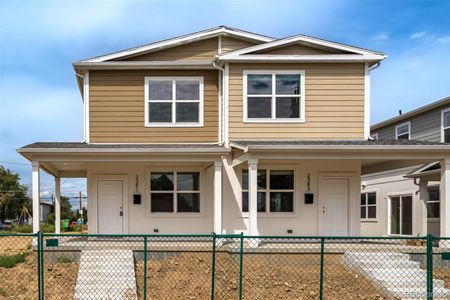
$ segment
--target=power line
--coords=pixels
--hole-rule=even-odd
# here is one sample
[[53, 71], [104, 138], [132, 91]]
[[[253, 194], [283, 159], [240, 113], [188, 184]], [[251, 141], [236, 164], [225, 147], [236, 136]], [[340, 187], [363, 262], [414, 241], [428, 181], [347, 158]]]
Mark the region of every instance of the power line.
[[4, 161], [0, 161], [0, 163], [6, 164], [17, 165], [22, 165], [31, 166], [30, 164], [22, 163], [12, 162]]

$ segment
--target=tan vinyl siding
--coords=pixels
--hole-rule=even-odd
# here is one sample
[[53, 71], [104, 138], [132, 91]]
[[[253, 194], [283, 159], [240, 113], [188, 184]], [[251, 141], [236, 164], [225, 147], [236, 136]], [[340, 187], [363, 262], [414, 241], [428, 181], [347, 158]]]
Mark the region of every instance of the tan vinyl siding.
[[262, 54], [283, 55], [313, 55], [328, 54], [332, 54], [333, 52], [305, 46], [297, 44], [293, 44], [281, 47], [262, 51], [256, 52], [253, 53], [258, 54]]
[[212, 60], [217, 53], [218, 45], [218, 38], [212, 38], [203, 40], [182, 45], [162, 50], [141, 55], [124, 59], [130, 61], [161, 61], [184, 60]]
[[248, 47], [250, 47], [255, 45], [258, 43], [253, 42], [236, 39], [230, 37], [222, 36], [221, 39], [221, 53], [223, 53]]
[[[106, 142], [113, 143], [156, 142], [218, 142], [218, 74], [216, 70], [164, 70], [140, 71], [90, 71], [90, 105], [89, 109], [90, 127], [90, 141], [94, 143]], [[173, 128], [145, 127], [144, 102], [144, 76], [204, 76], [204, 127], [179, 127]]]
[[[230, 64], [230, 84], [229, 114], [229, 133], [230, 139], [267, 139], [274, 138], [281, 139], [285, 138], [310, 139], [364, 139], [364, 64]], [[305, 123], [243, 123], [243, 70], [305, 70]]]

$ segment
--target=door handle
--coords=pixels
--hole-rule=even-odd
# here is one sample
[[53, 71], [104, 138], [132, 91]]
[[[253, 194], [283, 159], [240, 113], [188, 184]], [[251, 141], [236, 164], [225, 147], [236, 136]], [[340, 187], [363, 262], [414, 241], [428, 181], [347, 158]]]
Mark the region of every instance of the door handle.
[[123, 214], [123, 207], [120, 207], [120, 212], [119, 214], [122, 218]]
[[325, 207], [323, 205], [323, 211], [322, 211], [324, 215], [325, 213]]

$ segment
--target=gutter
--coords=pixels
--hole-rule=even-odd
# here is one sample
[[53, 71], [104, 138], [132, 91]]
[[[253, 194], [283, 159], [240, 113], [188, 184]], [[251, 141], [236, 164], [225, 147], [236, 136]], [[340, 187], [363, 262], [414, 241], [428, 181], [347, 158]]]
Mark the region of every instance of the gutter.
[[[219, 59], [218, 55], [215, 55], [212, 61], [212, 66], [216, 69], [222, 72], [222, 77], [221, 90], [221, 94], [219, 98], [219, 139], [218, 144], [222, 146], [225, 144], [224, 130], [225, 126], [225, 121], [224, 123], [225, 118], [224, 114], [225, 108], [225, 86], [226, 88], [225, 81], [225, 69], [217, 64], [218, 59]], [[223, 105], [223, 110], [222, 108]]]

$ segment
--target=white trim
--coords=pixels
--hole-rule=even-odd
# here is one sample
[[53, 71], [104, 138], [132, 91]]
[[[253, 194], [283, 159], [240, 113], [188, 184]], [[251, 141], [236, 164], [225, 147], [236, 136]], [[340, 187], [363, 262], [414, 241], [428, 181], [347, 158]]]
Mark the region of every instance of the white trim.
[[395, 139], [398, 140], [398, 135], [399, 137], [397, 130], [398, 132], [398, 128], [406, 125], [408, 126], [408, 140], [412, 139], [411, 138], [411, 121], [406, 121], [408, 122], [404, 122], [399, 124], [395, 126]]
[[139, 47], [128, 49], [89, 59], [83, 60], [83, 62], [103, 62], [109, 60], [131, 56], [146, 52], [159, 50], [170, 47], [177, 46], [190, 42], [214, 37], [223, 34], [227, 34], [247, 39], [265, 42], [273, 41], [275, 39], [272, 38], [253, 33], [243, 31], [236, 29], [228, 28], [224, 26], [213, 28], [190, 34], [162, 41], [149, 44]]
[[199, 61], [190, 60], [192, 61], [123, 61], [101, 62], [79, 62], [73, 63], [73, 67], [78, 70], [88, 69], [93, 70], [107, 70], [111, 69], [116, 70], [125, 70], [129, 69], [138, 70], [145, 69], [143, 70], [152, 69], [214, 69], [214, 68], [209, 60]]
[[[144, 78], [145, 82], [144, 87], [144, 97], [145, 127], [181, 127], [185, 128], [192, 127], [204, 127], [204, 80], [203, 76], [145, 76]], [[151, 123], [149, 120], [149, 106], [148, 108], [150, 102], [155, 103], [159, 102], [162, 103], [172, 103], [172, 119], [171, 123]], [[199, 100], [176, 100], [176, 80], [191, 80], [199, 82]], [[164, 100], [150, 101], [149, 96], [149, 81], [172, 81], [172, 100]], [[199, 122], [176, 122], [176, 103], [199, 103]]]
[[[303, 70], [243, 70], [243, 123], [304, 123], [305, 121], [305, 71]], [[251, 95], [257, 97], [271, 97], [271, 118], [248, 118], [248, 107], [247, 100], [248, 102], [247, 88], [247, 76], [250, 74], [271, 74], [272, 78], [272, 93], [267, 95]], [[300, 74], [300, 95], [276, 95], [276, 88], [275, 79], [278, 74]], [[276, 118], [276, 113], [275, 109], [276, 101], [276, 97], [284, 97], [282, 96], [291, 97], [298, 97], [300, 100], [300, 106], [299, 110], [300, 116], [299, 118]]]
[[[415, 195], [414, 197], [416, 191], [411, 190], [411, 191], [398, 192], [394, 192], [386, 193], [387, 200], [388, 204], [387, 203], [388, 208], [387, 229], [388, 236], [414, 236], [415, 214], [415, 207], [414, 203], [415, 199]], [[403, 197], [407, 197], [410, 196], [411, 198], [411, 204], [412, 216], [411, 223], [412, 221], [411, 228], [411, 233], [410, 235], [404, 234], [392, 234], [391, 231], [391, 221], [392, 211], [391, 198], [393, 197], [397, 197], [401, 198]], [[401, 232], [401, 228], [399, 228], [400, 233]], [[400, 213], [400, 218], [401, 216], [401, 211]]]
[[223, 56], [219, 56], [219, 61], [236, 62], [252, 62], [256, 61], [277, 62], [344, 62], [377, 62], [385, 58], [377, 55], [344, 54], [306, 55], [281, 55], [259, 54], [252, 55], [250, 54], [239, 56], [229, 56], [225, 55]]
[[90, 112], [89, 114], [90, 106], [90, 102], [89, 95], [90, 95], [89, 91], [90, 87], [89, 80], [89, 71], [86, 71], [85, 75], [84, 76], [84, 86], [83, 90], [84, 94], [84, 127], [85, 133], [84, 131], [85, 138], [85, 142], [88, 143], [90, 142]]
[[441, 142], [445, 143], [445, 138], [444, 131], [445, 129], [450, 128], [450, 126], [446, 126], [448, 127], [444, 128], [444, 117], [445, 113], [450, 112], [450, 108], [446, 108], [446, 109], [441, 110]]
[[[206, 204], [205, 203], [205, 187], [206, 183], [204, 173], [204, 169], [200, 167], [178, 167], [172, 166], [170, 167], [147, 167], [146, 170], [145, 199], [145, 217], [156, 218], [178, 218], [182, 217], [187, 218], [201, 218], [205, 217]], [[174, 212], [151, 212], [151, 182], [150, 178], [151, 172], [172, 172], [174, 175], [174, 189], [171, 191], [158, 191], [164, 193], [174, 193]], [[199, 182], [200, 186], [198, 191], [191, 191], [191, 192], [200, 194], [200, 212], [177, 212], [177, 199], [176, 194], [180, 192], [177, 191], [177, 178], [176, 174], [179, 172], [199, 172], [200, 177]], [[188, 191], [182, 191], [185, 192], [190, 192]]]
[[365, 62], [365, 66], [364, 87], [364, 138], [369, 140], [370, 136], [370, 129], [371, 107], [371, 96], [370, 75], [369, 64]]
[[227, 62], [224, 67], [224, 78], [223, 91], [224, 89], [223, 110], [224, 115], [223, 122], [223, 135], [225, 144], [225, 148], [229, 146], [229, 65]]
[[40, 213], [40, 162], [36, 160], [33, 160], [32, 163], [32, 215], [33, 229], [33, 233], [37, 233], [40, 229], [40, 219], [39, 221]]

